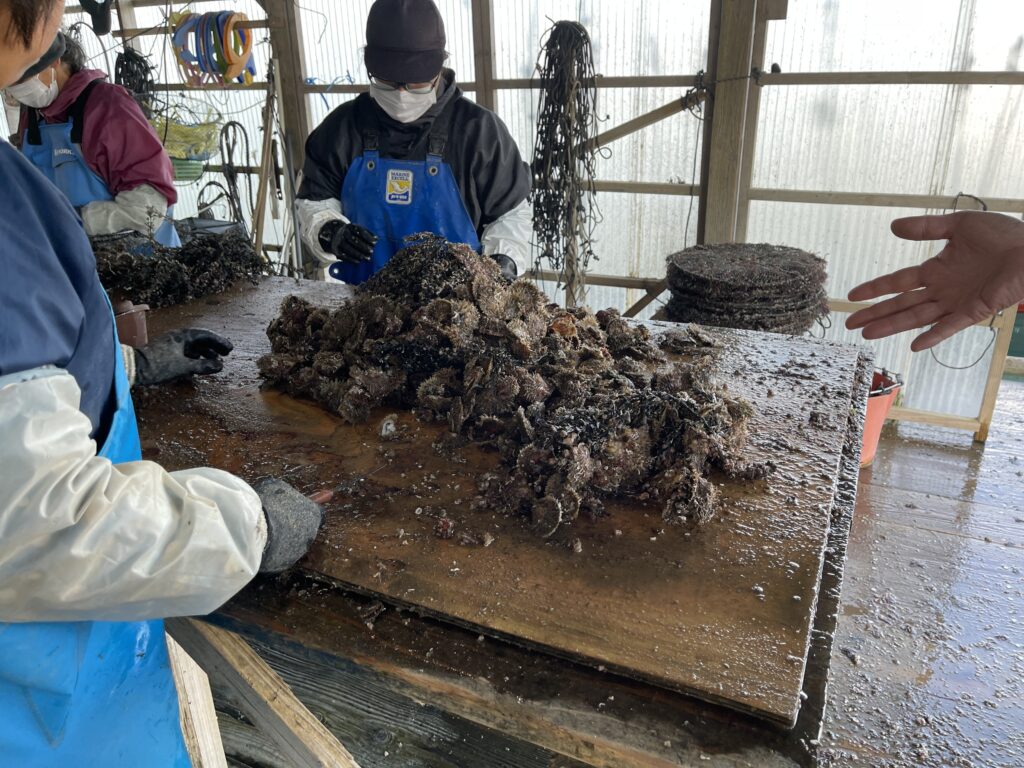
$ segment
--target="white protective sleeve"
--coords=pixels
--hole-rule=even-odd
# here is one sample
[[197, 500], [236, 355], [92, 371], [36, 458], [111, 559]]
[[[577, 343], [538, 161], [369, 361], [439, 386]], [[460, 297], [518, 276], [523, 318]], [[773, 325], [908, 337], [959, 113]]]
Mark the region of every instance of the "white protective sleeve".
[[530, 257], [531, 249], [530, 243], [532, 235], [532, 211], [528, 200], [523, 200], [520, 204], [484, 228], [481, 238], [483, 253], [489, 255], [498, 253], [506, 255], [515, 261], [520, 276], [524, 275], [532, 266]]
[[319, 201], [297, 198], [295, 202], [299, 229], [304, 247], [312, 253], [321, 266], [326, 266], [337, 260], [335, 256], [325, 251], [322, 247], [319, 240], [319, 232], [323, 225], [332, 220], [339, 220], [345, 223], [349, 223], [348, 219], [343, 215], [340, 200], [336, 199], [330, 199]]
[[150, 461], [115, 464], [97, 456], [88, 418], [79, 410], [80, 390], [74, 378], [62, 369], [47, 367], [0, 378], [0, 574], [0, 621], [139, 620], [180, 615], [203, 615], [216, 609], [252, 579], [259, 567], [268, 532], [259, 497], [247, 484], [226, 472], [206, 468], [169, 473]]
[[150, 185], [145, 184], [131, 190], [127, 190], [118, 194], [113, 201], [98, 201], [90, 203], [82, 208], [81, 215], [86, 232], [90, 236], [113, 234], [127, 230], [133, 230], [150, 236], [162, 225], [167, 213], [168, 203], [163, 194]]

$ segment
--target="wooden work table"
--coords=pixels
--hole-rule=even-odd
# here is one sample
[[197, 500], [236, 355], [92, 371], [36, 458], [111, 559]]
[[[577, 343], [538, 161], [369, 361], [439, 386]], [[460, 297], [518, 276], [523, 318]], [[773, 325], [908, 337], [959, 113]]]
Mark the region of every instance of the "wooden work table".
[[[669, 681], [620, 662], [619, 646], [644, 648], [642, 634], [663, 631], [656, 622], [610, 644], [601, 636], [587, 646], [567, 607], [565, 621], [548, 632], [529, 626], [509, 628], [503, 617], [478, 620], [461, 614], [446, 599], [463, 593], [447, 584], [426, 598], [393, 589], [385, 572], [402, 543], [373, 530], [408, 518], [412, 534], [418, 523], [394, 505], [355, 526], [352, 504], [328, 506], [328, 525], [311, 555], [293, 573], [277, 579], [259, 579], [210, 619], [243, 634], [307, 704], [346, 744], [363, 766], [535, 766], [812, 765], [822, 717], [847, 539], [856, 495], [862, 407], [869, 362], [834, 344], [731, 331], [744, 349], [783, 350], [821, 355], [834, 397], [822, 419], [832, 419], [831, 431], [806, 437], [814, 450], [834, 450], [835, 462], [814, 468], [813, 491], [824, 493], [820, 547], [806, 550], [813, 580], [803, 585], [809, 595], [805, 630], [793, 617], [794, 631], [808, 640], [805, 672], [798, 651], [782, 650], [800, 669], [781, 671], [778, 687], [729, 697], [730, 710], [668, 688], [673, 687], [716, 701], [715, 688], [742, 672], [750, 653], [733, 653], [720, 669], [700, 670], [689, 686], [678, 670]], [[260, 391], [255, 361], [270, 348], [264, 332], [284, 296], [294, 292], [316, 301], [342, 301], [348, 288], [275, 278], [219, 296], [150, 314], [150, 335], [188, 325], [210, 328], [229, 337], [236, 345], [221, 375], [138, 392], [136, 398], [145, 455], [172, 469], [203, 464], [223, 467], [250, 479], [266, 474], [281, 475], [306, 492], [336, 484], [339, 464], [368, 475], [362, 463], [374, 447], [346, 445], [336, 419], [308, 404]], [[226, 747], [240, 759], [274, 765], [279, 756], [244, 721], [222, 719]], [[790, 621], [790, 611], [746, 603], [735, 597], [736, 616]], [[565, 555], [551, 548], [523, 553], [532, 570], [564, 567]], [[597, 523], [585, 532], [585, 552], [614, 551]], [[800, 692], [795, 728], [789, 729], [765, 720], [787, 717], [787, 691]], [[526, 547], [513, 523], [499, 520], [500, 542]], [[495, 547], [491, 566], [514, 571], [518, 557]], [[614, 603], [607, 603], [595, 624], [617, 628]], [[681, 638], [688, 636], [687, 603], [674, 609]], [[747, 498], [730, 515], [770, 513]], [[429, 552], [404, 559], [430, 576]], [[545, 605], [559, 597], [543, 595], [544, 577], [533, 600]], [[751, 440], [762, 449], [777, 437], [757, 435]], [[659, 559], [648, 548], [641, 551], [650, 569]], [[558, 633], [564, 631], [569, 647], [558, 647]], [[739, 381], [729, 388], [749, 396]], [[761, 375], [757, 386], [774, 386]], [[803, 430], [790, 429], [795, 443]], [[440, 549], [439, 558], [457, 551]]]

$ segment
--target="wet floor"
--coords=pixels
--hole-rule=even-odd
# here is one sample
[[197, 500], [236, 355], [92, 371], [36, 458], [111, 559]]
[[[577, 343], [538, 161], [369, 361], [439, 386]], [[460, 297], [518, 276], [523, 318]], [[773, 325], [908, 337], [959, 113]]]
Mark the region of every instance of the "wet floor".
[[832, 665], [830, 697], [823, 740], [829, 765], [967, 767], [1024, 766], [1024, 378], [1008, 378], [1003, 382], [988, 444], [973, 444], [968, 433], [909, 424], [888, 427], [873, 467], [863, 471], [850, 543], [839, 628]]

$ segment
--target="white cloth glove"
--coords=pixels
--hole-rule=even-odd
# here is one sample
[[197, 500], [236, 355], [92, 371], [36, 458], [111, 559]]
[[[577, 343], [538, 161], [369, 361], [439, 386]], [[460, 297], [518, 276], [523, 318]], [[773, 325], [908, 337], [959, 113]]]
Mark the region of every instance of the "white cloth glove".
[[150, 461], [115, 464], [97, 456], [88, 418], [79, 410], [80, 390], [73, 376], [61, 369], [49, 367], [0, 377], [0, 567], [0, 621], [142, 620], [160, 617], [206, 614], [216, 609], [250, 581], [259, 568], [268, 533], [259, 495], [242, 480], [218, 469], [204, 468], [169, 473]]
[[529, 202], [525, 200], [514, 208], [485, 227], [482, 233], [481, 242], [483, 253], [487, 255], [498, 253], [507, 255], [515, 261], [519, 276], [523, 276], [532, 266], [531, 256], [532, 218], [532, 210]]
[[82, 208], [81, 215], [86, 232], [89, 236], [106, 235], [132, 229], [150, 237], [162, 225], [167, 215], [168, 203], [163, 194], [150, 185], [142, 185], [133, 189], [119, 193], [113, 201], [98, 201], [90, 203]]
[[324, 250], [319, 240], [319, 234], [322, 227], [330, 221], [338, 220], [346, 224], [351, 222], [342, 213], [340, 200], [334, 199], [318, 201], [299, 198], [295, 200], [299, 231], [302, 238], [303, 245], [317, 260], [321, 267], [326, 267], [337, 260], [336, 256]]

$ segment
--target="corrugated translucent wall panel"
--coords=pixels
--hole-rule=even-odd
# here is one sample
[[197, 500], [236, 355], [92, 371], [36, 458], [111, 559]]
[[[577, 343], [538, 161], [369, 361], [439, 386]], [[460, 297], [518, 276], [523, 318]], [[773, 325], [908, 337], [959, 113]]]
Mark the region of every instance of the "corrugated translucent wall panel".
[[[961, 191], [984, 197], [1024, 198], [1024, 143], [1021, 131], [1023, 89], [1011, 86], [865, 85], [767, 87], [762, 92], [753, 186], [831, 191], [953, 195]], [[766, 61], [779, 63], [784, 72], [822, 71], [1019, 70], [1024, 46], [1024, 4], [1015, 0], [858, 0], [801, 0], [789, 5], [787, 20], [769, 24]], [[791, 244], [820, 254], [829, 261], [829, 294], [840, 299], [859, 281], [930, 258], [942, 245], [901, 242], [889, 233], [889, 220], [926, 211], [754, 202], [747, 239]], [[965, 371], [943, 367], [928, 353], [910, 354], [911, 333], [873, 344], [879, 363], [904, 374], [908, 382], [904, 397], [905, 406], [974, 417], [978, 414], [991, 352], [989, 330], [974, 328], [942, 344], [934, 353], [940, 361], [958, 367], [981, 361]], [[838, 316], [828, 337], [856, 342], [860, 336], [843, 331]]]
[[887, 86], [836, 85], [832, 86], [774, 86], [762, 88], [752, 185], [756, 187], [794, 188], [867, 192], [928, 192], [937, 170], [942, 119], [948, 86]]
[[949, 154], [949, 162], [941, 192], [954, 194], [963, 191], [982, 196], [1024, 198], [1024, 86], [964, 86]]
[[591, 36], [597, 73], [610, 76], [691, 74], [705, 68], [708, 34], [709, 0], [684, 0], [653, 2], [633, 0], [493, 0], [495, 39], [496, 78], [530, 78], [534, 73], [543, 35], [555, 20], [576, 20], [586, 26]]
[[1014, 0], [797, 0], [788, 4], [786, 21], [769, 24], [765, 61], [779, 63], [785, 72], [848, 71], [900, 71], [999, 70], [1019, 68], [1024, 22], [1024, 3]]
[[1024, 197], [1024, 141], [1020, 140], [1024, 118], [1024, 90], [1018, 86], [882, 85], [834, 85], [830, 86], [770, 86], [762, 90], [753, 178], [754, 187], [794, 188], [844, 191], [955, 195], [962, 191], [985, 197]]
[[[307, 77], [318, 83], [346, 82], [353, 83], [368, 83], [363, 57], [366, 21], [372, 0], [304, 0], [297, 5], [303, 30], [305, 70]], [[446, 27], [447, 49], [450, 54], [448, 66], [455, 70], [460, 80], [470, 82], [475, 78], [471, 7], [470, 0], [436, 0]]]

